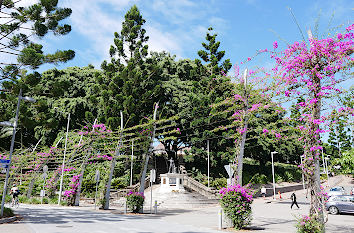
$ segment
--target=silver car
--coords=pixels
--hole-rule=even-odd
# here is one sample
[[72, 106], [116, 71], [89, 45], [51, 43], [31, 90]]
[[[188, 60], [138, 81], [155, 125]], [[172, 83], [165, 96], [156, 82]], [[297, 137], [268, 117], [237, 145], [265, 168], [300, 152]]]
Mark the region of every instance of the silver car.
[[346, 195], [341, 195], [337, 196], [333, 196], [329, 198], [328, 202], [326, 202], [326, 210], [329, 211], [330, 214], [347, 213], [354, 213], [354, 196]]
[[345, 189], [343, 187], [337, 186], [335, 187], [333, 187], [329, 190], [328, 195], [329, 197], [334, 196], [341, 195], [345, 195]]

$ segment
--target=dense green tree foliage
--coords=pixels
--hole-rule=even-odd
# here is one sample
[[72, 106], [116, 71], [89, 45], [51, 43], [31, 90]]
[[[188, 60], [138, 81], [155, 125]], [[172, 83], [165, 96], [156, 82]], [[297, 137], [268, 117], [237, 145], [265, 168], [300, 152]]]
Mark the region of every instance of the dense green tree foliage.
[[109, 51], [111, 58], [110, 62], [105, 61], [102, 63], [103, 75], [99, 77], [100, 90], [99, 94], [100, 106], [99, 118], [101, 122], [105, 122], [110, 126], [115, 129], [120, 125], [120, 111], [123, 111], [125, 126], [132, 126], [141, 123], [143, 118], [152, 115], [154, 103], [158, 102], [162, 98], [164, 93], [161, 89], [161, 80], [158, 73], [157, 64], [158, 57], [154, 56], [148, 57], [148, 45], [145, 45], [149, 38], [145, 35], [146, 31], [142, 26], [145, 22], [136, 6], [134, 6], [125, 14], [125, 20], [122, 24], [122, 28], [121, 33], [114, 33], [114, 42]]
[[[236, 159], [239, 152], [236, 136], [244, 122], [235, 120], [234, 113], [238, 111], [246, 111], [245, 103], [241, 101], [233, 101], [235, 96], [242, 96], [244, 92], [244, 83], [233, 82], [227, 74], [231, 67], [229, 59], [224, 59], [226, 51], [219, 51], [220, 44], [215, 33], [209, 28], [206, 37], [206, 42], [201, 43], [204, 49], [197, 52], [202, 60], [178, 59], [169, 53], [148, 51], [148, 38], [143, 27], [145, 22], [138, 8], [134, 6], [126, 13], [121, 32], [114, 33], [113, 45], [109, 49], [110, 60], [102, 63], [101, 70], [97, 70], [92, 66], [67, 68], [62, 70], [52, 69], [40, 74], [36, 73], [28, 74], [23, 70], [19, 79], [6, 80], [2, 84], [3, 88], [12, 90], [12, 93], [1, 93], [0, 122], [13, 118], [19, 89], [22, 88], [24, 94], [36, 98], [38, 103], [30, 105], [22, 103], [16, 146], [22, 145], [28, 148], [42, 138], [41, 144], [49, 147], [61, 137], [66, 127], [68, 113], [71, 113], [70, 130], [77, 130], [97, 119], [99, 123], [105, 123], [113, 132], [120, 128], [120, 111], [124, 112], [124, 128], [132, 127], [151, 121], [154, 104], [159, 102], [157, 120], [172, 119], [164, 126], [158, 125], [157, 138], [165, 147], [168, 158], [173, 158], [176, 163], [183, 161], [177, 158], [177, 151], [189, 148], [183, 159], [188, 170], [201, 174], [207, 174], [207, 141], [209, 141], [211, 164], [211, 177], [227, 176], [223, 166]], [[297, 133], [296, 128], [299, 122], [287, 120], [286, 113], [282, 108], [260, 94], [260, 90], [250, 86], [249, 107], [257, 103], [268, 104], [268, 108], [261, 108], [248, 116], [248, 128], [244, 156], [252, 159], [253, 163], [259, 164], [259, 174], [266, 174], [266, 164], [270, 159], [270, 152], [277, 151], [275, 161], [298, 164], [303, 147], [293, 136]], [[56, 1], [41, 1], [34, 7], [26, 8], [42, 12], [38, 17], [38, 37], [48, 31], [60, 34], [66, 34], [58, 26], [50, 28], [50, 15], [65, 15], [58, 18], [54, 17], [58, 22], [70, 15], [68, 10], [57, 8]], [[95, 188], [93, 180], [96, 167], [100, 169], [104, 180], [100, 184], [103, 191], [108, 174], [105, 170], [111, 162], [106, 161], [102, 164], [87, 168], [84, 174], [83, 192], [89, 196]], [[112, 182], [115, 188], [127, 187], [129, 180], [128, 161], [126, 156], [121, 156], [116, 165]], [[47, 61], [49, 55], [43, 55], [41, 45], [27, 45], [20, 41], [18, 45], [37, 52], [32, 55], [33, 60], [27, 63], [26, 56], [20, 56], [20, 61], [28, 67], [35, 68]], [[149, 134], [140, 136], [145, 139], [141, 151], [136, 151], [135, 169], [136, 177], [141, 169], [142, 154], [146, 152], [151, 138]], [[7, 128], [3, 128], [0, 132], [0, 150], [8, 150], [10, 141]], [[139, 130], [135, 128], [124, 136], [124, 147], [130, 150], [131, 138], [138, 138]], [[281, 138], [276, 138], [270, 134], [264, 136], [263, 129], [273, 130], [284, 129]], [[294, 104], [291, 111], [292, 119], [297, 119], [302, 113]], [[73, 131], [70, 137], [75, 137], [75, 143], [70, 143], [77, 145], [80, 137]], [[352, 99], [349, 95], [345, 103], [353, 108]], [[98, 156], [103, 150], [97, 147], [92, 153]], [[151, 130], [151, 124], [142, 130]], [[114, 152], [104, 151], [111, 156]], [[30, 18], [28, 22], [37, 23]], [[346, 138], [341, 144], [350, 140]], [[140, 142], [134, 142], [136, 147]], [[337, 146], [332, 142], [331, 147]]]
[[[20, 79], [15, 81], [7, 81], [3, 83], [4, 88], [14, 90], [13, 93], [2, 93], [1, 95], [3, 104], [0, 105], [0, 121], [4, 121], [14, 117], [17, 97], [16, 93], [22, 88], [24, 94], [33, 97], [38, 101], [34, 104], [21, 104], [18, 135], [17, 140], [21, 139], [21, 143], [25, 146], [29, 146], [35, 144], [41, 137], [43, 144], [50, 146], [54, 141], [59, 131], [66, 128], [68, 113], [71, 113], [70, 129], [78, 129], [87, 122], [93, 122], [97, 116], [98, 112], [97, 100], [92, 95], [98, 91], [98, 86], [95, 79], [102, 73], [91, 66], [82, 68], [73, 67], [62, 70], [52, 69], [45, 72], [39, 78], [33, 74], [27, 75]], [[9, 140], [8, 138], [2, 138], [1, 147], [7, 150]]]

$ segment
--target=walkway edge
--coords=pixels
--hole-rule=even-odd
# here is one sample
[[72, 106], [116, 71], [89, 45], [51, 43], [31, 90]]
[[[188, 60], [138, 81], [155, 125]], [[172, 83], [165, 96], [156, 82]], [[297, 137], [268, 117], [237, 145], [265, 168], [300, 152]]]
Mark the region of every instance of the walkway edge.
[[11, 217], [5, 218], [4, 219], [0, 219], [0, 224], [8, 223], [16, 221], [18, 218], [15, 216]]

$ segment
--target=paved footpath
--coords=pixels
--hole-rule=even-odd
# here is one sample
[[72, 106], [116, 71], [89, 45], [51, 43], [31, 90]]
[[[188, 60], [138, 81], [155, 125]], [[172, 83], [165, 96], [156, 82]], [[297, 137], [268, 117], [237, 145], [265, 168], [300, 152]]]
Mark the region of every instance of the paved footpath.
[[[94, 211], [92, 206], [86, 207], [63, 207], [43, 205], [26, 205], [20, 204], [20, 208], [15, 211], [24, 217], [22, 220], [13, 224], [0, 224], [0, 233], [109, 233], [113, 232], [126, 233], [213, 233], [226, 231], [217, 231], [217, 219], [220, 205], [212, 205], [205, 208], [194, 209], [164, 210], [160, 209], [158, 215], [122, 215], [122, 210], [116, 210], [104, 211], [100, 210]], [[271, 198], [257, 198], [252, 205], [253, 215], [253, 219], [251, 227], [256, 230], [251, 230], [248, 232], [267, 233], [273, 233], [296, 232], [295, 223], [295, 217], [299, 217], [304, 214], [308, 214], [309, 206], [303, 190], [296, 191], [300, 208], [293, 207], [293, 211], [290, 208], [291, 203], [290, 198], [291, 193], [282, 194], [283, 201], [275, 201]], [[341, 215], [328, 215], [328, 221], [326, 225], [326, 233], [354, 233], [354, 214], [343, 214]], [[353, 186], [353, 180], [348, 178], [347, 185], [342, 182], [345, 187]]]
[[[155, 216], [147, 214], [143, 215], [121, 215], [113, 213], [100, 211], [94, 211], [90, 209], [79, 207], [72, 208], [68, 207], [38, 206], [30, 205], [24, 205], [15, 211], [23, 216], [22, 220], [14, 224], [0, 224], [0, 233], [11, 233], [112, 233], [122, 232], [133, 233], [216, 233], [221, 231], [219, 231], [208, 228], [172, 222], [161, 219], [159, 215]], [[169, 213], [172, 215], [177, 213]]]

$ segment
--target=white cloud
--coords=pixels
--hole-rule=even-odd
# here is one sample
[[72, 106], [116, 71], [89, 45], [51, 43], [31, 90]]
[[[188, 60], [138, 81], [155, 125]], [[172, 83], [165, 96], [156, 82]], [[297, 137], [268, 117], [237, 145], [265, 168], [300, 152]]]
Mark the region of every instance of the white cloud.
[[164, 33], [156, 28], [155, 27], [147, 26], [146, 29], [147, 30], [147, 34], [149, 37], [149, 50], [152, 51], [158, 51], [156, 52], [165, 51], [175, 53], [178, 57], [182, 55], [181, 46], [179, 42], [176, 39], [175, 35], [171, 33]]
[[[150, 51], [166, 51], [175, 54], [179, 57], [185, 57], [192, 46], [197, 47], [204, 39], [207, 27], [214, 26], [218, 33], [226, 28], [227, 22], [220, 18], [213, 16], [213, 9], [208, 2], [203, 0], [199, 1], [183, 0], [174, 1], [166, 0], [141, 1], [139, 0], [80, 0], [74, 1], [68, 0], [64, 0], [59, 2], [61, 7], [67, 7], [72, 8], [73, 12], [68, 21], [72, 26], [72, 31], [81, 35], [89, 45], [86, 50], [77, 51], [77, 55], [75, 59], [84, 60], [97, 66], [105, 59], [109, 58], [108, 50], [113, 41], [113, 33], [121, 31], [121, 24], [124, 19], [124, 15], [131, 5], [136, 4], [147, 22], [144, 26], [150, 38], [148, 43]], [[209, 15], [211, 16], [208, 21], [201, 21]]]

